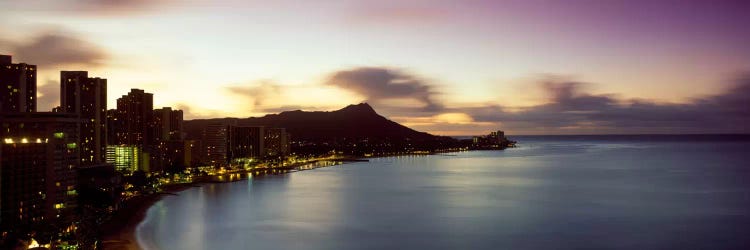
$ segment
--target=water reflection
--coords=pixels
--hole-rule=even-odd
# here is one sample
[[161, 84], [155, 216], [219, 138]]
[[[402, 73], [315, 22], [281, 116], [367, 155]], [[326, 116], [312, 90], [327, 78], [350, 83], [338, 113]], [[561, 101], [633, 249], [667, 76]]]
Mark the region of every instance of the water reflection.
[[559, 137], [552, 140], [532, 140], [520, 150], [469, 152], [446, 155], [376, 158], [368, 162], [351, 163], [282, 175], [240, 176], [249, 180], [230, 183], [209, 184], [166, 197], [149, 210], [147, 219], [137, 231], [146, 246], [163, 249], [527, 249], [592, 248], [596, 249], [741, 248], [750, 244], [745, 236], [750, 230], [750, 185], [745, 184], [750, 174], [746, 166], [748, 142], [607, 140], [560, 142]]

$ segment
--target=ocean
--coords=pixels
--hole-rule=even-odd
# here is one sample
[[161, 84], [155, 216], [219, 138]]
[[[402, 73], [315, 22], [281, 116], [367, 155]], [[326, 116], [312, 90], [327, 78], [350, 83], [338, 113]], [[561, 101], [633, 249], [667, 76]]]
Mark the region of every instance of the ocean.
[[664, 136], [516, 136], [518, 147], [500, 151], [474, 151], [422, 156], [387, 157], [282, 175], [267, 176], [229, 183], [206, 184], [165, 197], [150, 208], [136, 232], [139, 244], [146, 249], [476, 249], [750, 249], [750, 138], [746, 136]]

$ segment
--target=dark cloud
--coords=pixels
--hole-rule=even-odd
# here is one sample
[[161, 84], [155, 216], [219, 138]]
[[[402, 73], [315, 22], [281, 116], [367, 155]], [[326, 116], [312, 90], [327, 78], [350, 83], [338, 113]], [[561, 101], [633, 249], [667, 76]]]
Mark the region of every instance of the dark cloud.
[[661, 103], [645, 100], [620, 100], [611, 95], [593, 95], [582, 92], [581, 83], [571, 82], [548, 82], [541, 85], [550, 96], [549, 103], [525, 108], [511, 112], [506, 108], [498, 106], [491, 106], [476, 108], [457, 109], [457, 111], [468, 113], [478, 122], [497, 122], [503, 124], [504, 129], [537, 133], [708, 133], [750, 133], [750, 75], [745, 75], [737, 80], [732, 88], [723, 94], [695, 99], [686, 103]]
[[342, 108], [340, 107], [333, 108], [327, 107], [310, 106], [292, 105], [284, 105], [286, 106], [274, 107], [264, 107], [256, 109], [255, 110], [255, 111], [263, 113], [279, 113], [287, 111], [294, 111], [298, 110], [307, 111], [313, 111], [330, 110], [334, 110], [337, 108]]
[[221, 112], [216, 111], [196, 112], [195, 111], [190, 105], [183, 103], [178, 103], [174, 105], [174, 109], [178, 110], [182, 110], [184, 119], [188, 120], [195, 119], [202, 119], [215, 118], [222, 117]]
[[[487, 105], [472, 107], [447, 107], [433, 97], [436, 93], [433, 84], [397, 70], [382, 68], [358, 68], [333, 73], [324, 84], [341, 88], [362, 95], [382, 114], [400, 121], [416, 129], [454, 134], [483, 130], [503, 129], [516, 134], [587, 134], [674, 133], [750, 133], [750, 73], [736, 78], [729, 89], [720, 94], [691, 99], [683, 103], [662, 103], [651, 100], [635, 99], [626, 99], [610, 94], [592, 94], [585, 91], [589, 84], [555, 78], [537, 84], [546, 93], [547, 99], [543, 104], [525, 107], [507, 107], [496, 105]], [[289, 106], [275, 107], [264, 106], [264, 100], [282, 95], [283, 87], [271, 82], [262, 82], [244, 86], [231, 87], [226, 90], [252, 101], [256, 112], [275, 113], [292, 110], [321, 110], [320, 107]], [[394, 99], [410, 99], [424, 105], [419, 107], [401, 102], [390, 102]], [[205, 117], [205, 115], [192, 115], [192, 117]]]
[[365, 101], [377, 104], [385, 104], [395, 99], [411, 99], [417, 101], [423, 106], [418, 109], [425, 111], [435, 111], [440, 110], [444, 107], [434, 99], [436, 93], [433, 86], [418, 77], [409, 74], [398, 70], [384, 68], [370, 67], [363, 67], [350, 70], [335, 72], [325, 84], [338, 87], [354, 92], [363, 96], [368, 99]]
[[40, 111], [50, 110], [55, 107], [59, 105], [60, 100], [59, 96], [60, 86], [58, 81], [49, 80], [43, 85], [37, 85], [37, 109]]
[[244, 98], [248, 99], [252, 101], [255, 107], [263, 106], [266, 100], [278, 96], [282, 90], [282, 86], [272, 82], [268, 81], [263, 81], [258, 83], [252, 84], [248, 86], [231, 86], [226, 88], [227, 91], [233, 94], [238, 95]]
[[73, 35], [53, 32], [39, 34], [30, 41], [24, 42], [12, 42], [8, 41], [0, 42], [0, 46], [10, 51], [16, 61], [20, 61], [45, 67], [50, 67], [66, 65], [100, 66], [110, 57], [104, 49]]
[[78, 5], [77, 10], [90, 11], [120, 12], [130, 12], [148, 10], [157, 9], [155, 8], [171, 1], [163, 0], [78, 0], [73, 2]]

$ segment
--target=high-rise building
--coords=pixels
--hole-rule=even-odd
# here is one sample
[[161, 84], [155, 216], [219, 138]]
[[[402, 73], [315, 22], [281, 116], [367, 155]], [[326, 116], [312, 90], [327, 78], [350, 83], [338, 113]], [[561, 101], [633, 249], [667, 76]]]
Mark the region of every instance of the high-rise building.
[[265, 151], [264, 142], [265, 133], [263, 127], [255, 126], [228, 126], [227, 147], [227, 160], [230, 161], [243, 158], [262, 158]]
[[491, 140], [492, 143], [501, 143], [505, 141], [506, 140], [505, 136], [504, 131], [499, 130], [497, 131], [493, 131], [489, 134], [488, 139]]
[[119, 119], [119, 115], [118, 110], [114, 109], [110, 109], [106, 111], [107, 121], [107, 145], [121, 145], [118, 139], [118, 135], [122, 130], [123, 124], [123, 120]]
[[198, 140], [184, 140], [184, 159], [183, 161], [186, 167], [196, 167], [201, 161], [202, 141]]
[[162, 169], [174, 171], [182, 170], [185, 166], [185, 151], [182, 128], [183, 118], [183, 112], [180, 110], [173, 110], [169, 107], [153, 110], [154, 135], [155, 151], [153, 155], [155, 158], [152, 165], [157, 165]]
[[203, 134], [204, 157], [207, 162], [216, 165], [224, 165], [227, 161], [227, 125], [220, 123], [208, 124], [204, 129]]
[[36, 97], [37, 87], [36, 66], [23, 63], [13, 64], [11, 55], [0, 55], [0, 112], [36, 112]]
[[268, 157], [281, 157], [286, 156], [289, 152], [289, 136], [285, 128], [266, 128], [264, 141], [265, 152], [264, 154]]
[[17, 112], [0, 114], [0, 185], [0, 230], [22, 230], [32, 228], [49, 228], [53, 224], [57, 226], [66, 226], [72, 221], [71, 214], [76, 205], [76, 167], [79, 163], [79, 132], [80, 120], [76, 114], [58, 113]]
[[182, 130], [183, 118], [183, 114], [182, 110], [174, 110], [170, 107], [163, 107], [163, 108], [154, 110], [154, 116], [153, 120], [156, 128], [155, 135], [160, 141], [179, 140], [183, 140]]
[[84, 71], [61, 71], [60, 86], [60, 97], [61, 111], [65, 113], [72, 113], [77, 115], [77, 117], [82, 119], [80, 126], [80, 154], [81, 167], [85, 167], [104, 164], [106, 156], [107, 134], [107, 122], [106, 118], [107, 106], [107, 80], [100, 78], [92, 78], [88, 77], [88, 72]]
[[117, 145], [153, 145], [155, 141], [153, 137], [154, 132], [153, 113], [153, 94], [145, 92], [139, 89], [132, 89], [129, 93], [117, 99], [117, 108], [115, 113], [112, 117], [118, 121], [119, 125], [114, 133], [116, 137], [112, 142]]

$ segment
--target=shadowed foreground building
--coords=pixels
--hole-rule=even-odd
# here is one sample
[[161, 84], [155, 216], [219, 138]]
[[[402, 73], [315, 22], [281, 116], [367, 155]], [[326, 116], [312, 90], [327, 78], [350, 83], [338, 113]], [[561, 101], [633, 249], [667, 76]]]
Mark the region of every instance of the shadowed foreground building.
[[224, 165], [227, 161], [227, 137], [228, 139], [227, 125], [220, 123], [216, 123], [214, 124], [210, 124], [204, 128], [203, 135], [202, 134], [203, 139], [204, 153], [203, 152], [204, 158], [208, 163], [215, 165]]
[[109, 135], [113, 137], [109, 139], [109, 145], [107, 148], [107, 162], [114, 164], [116, 169], [128, 173], [138, 170], [146, 171], [147, 172], [151, 170], [150, 159], [153, 148], [150, 146], [152, 141], [154, 128], [153, 123], [153, 94], [144, 91], [139, 89], [132, 89], [129, 93], [117, 99], [117, 108], [107, 112], [107, 118], [110, 125]]
[[73, 219], [71, 214], [76, 205], [76, 167], [79, 163], [79, 138], [78, 129], [80, 121], [75, 114], [57, 113], [25, 113], [8, 113], [0, 114], [1, 137], [0, 152], [0, 219], [0, 227], [3, 231], [10, 230], [26, 230], [36, 228], [45, 228], [51, 230], [55, 228], [63, 229], [70, 225]]
[[154, 164], [161, 166], [161, 169], [174, 171], [183, 170], [186, 164], [185, 157], [186, 152], [183, 132], [182, 128], [183, 118], [183, 114], [182, 110], [174, 110], [170, 107], [165, 107], [153, 110], [154, 134], [154, 142], [156, 147]]
[[242, 159], [257, 159], [262, 158], [265, 151], [264, 144], [264, 134], [265, 136], [264, 128], [259, 126], [229, 126], [227, 129], [228, 133], [227, 140], [227, 159], [229, 162]]
[[289, 154], [290, 147], [289, 146], [289, 134], [287, 133], [285, 128], [266, 128], [265, 131], [264, 143], [265, 151], [264, 155], [269, 158], [278, 157], [283, 157]]
[[114, 129], [116, 137], [111, 142], [111, 144], [118, 145], [144, 146], [150, 144], [153, 140], [153, 94], [139, 89], [132, 89], [129, 93], [117, 99], [117, 106], [114, 117], [118, 122]]
[[5, 55], [0, 55], [0, 112], [36, 112], [36, 66], [23, 63], [13, 64], [11, 56]]
[[86, 167], [98, 165], [105, 163], [107, 139], [106, 114], [107, 80], [100, 78], [92, 78], [88, 77], [88, 72], [84, 71], [62, 71], [60, 81], [60, 96], [61, 112], [76, 114], [78, 118], [81, 118], [80, 131], [80, 154], [81, 167]]
[[158, 172], [167, 169], [181, 169], [185, 164], [185, 144], [182, 130], [183, 114], [182, 110], [173, 110], [169, 107], [153, 110], [153, 94], [140, 89], [132, 89], [129, 93], [117, 99], [117, 108], [106, 112], [109, 129], [109, 145], [107, 149], [107, 162], [114, 164], [117, 170], [129, 173], [139, 170], [147, 172]]
[[160, 141], [179, 140], [183, 140], [182, 128], [183, 122], [183, 110], [174, 110], [170, 107], [164, 107], [162, 108], [153, 110], [154, 118], [153, 118], [155, 130], [155, 137]]

